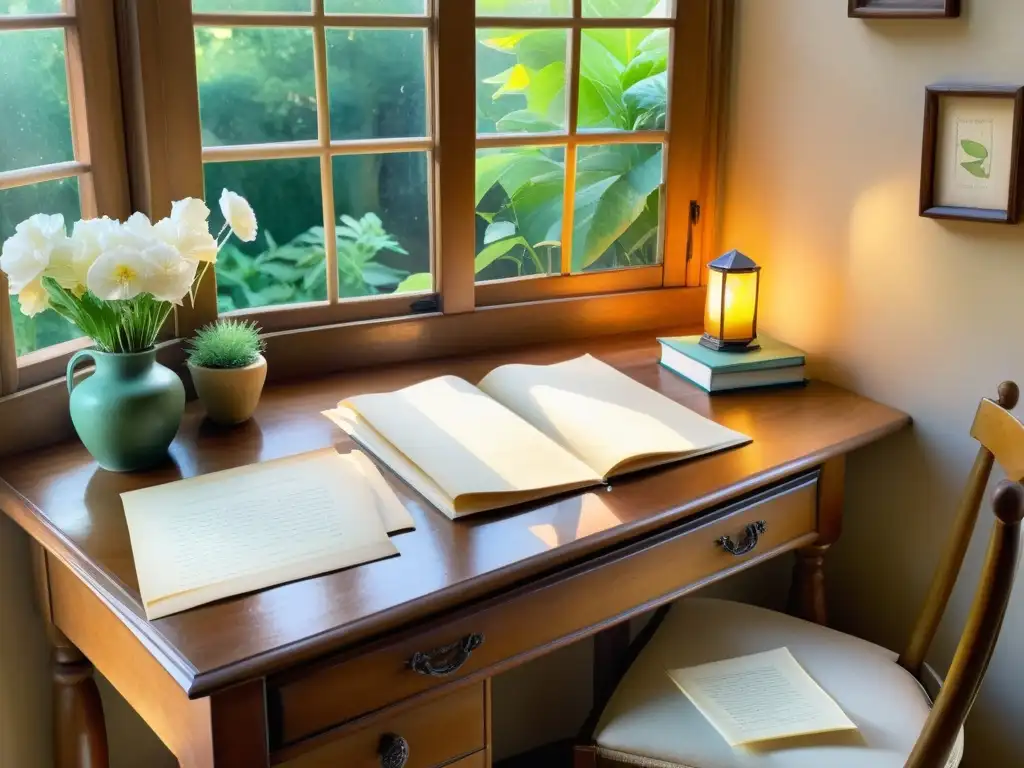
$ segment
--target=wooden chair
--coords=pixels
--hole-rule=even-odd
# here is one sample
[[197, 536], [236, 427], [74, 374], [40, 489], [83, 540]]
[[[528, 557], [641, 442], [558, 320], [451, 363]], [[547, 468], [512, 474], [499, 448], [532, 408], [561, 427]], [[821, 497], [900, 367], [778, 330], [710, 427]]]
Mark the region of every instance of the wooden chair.
[[[1009, 413], [1020, 396], [1015, 383], [1000, 385], [998, 401], [982, 400], [970, 434], [981, 444], [947, 544], [924, 607], [901, 656], [855, 637], [773, 611], [721, 600], [688, 599], [662, 609], [630, 650], [625, 671], [607, 702], [598, 702], [575, 756], [576, 768], [894, 768], [954, 768], [962, 757], [962, 726], [975, 699], [997, 640], [1017, 568], [1024, 498], [1024, 425]], [[665, 671], [785, 646], [857, 724], [859, 731], [782, 741], [757, 750], [733, 750], [668, 678]], [[996, 489], [993, 504], [996, 519], [979, 586], [947, 678], [933, 705], [922, 684], [924, 660], [961, 568], [994, 462], [998, 462], [1009, 477]]]

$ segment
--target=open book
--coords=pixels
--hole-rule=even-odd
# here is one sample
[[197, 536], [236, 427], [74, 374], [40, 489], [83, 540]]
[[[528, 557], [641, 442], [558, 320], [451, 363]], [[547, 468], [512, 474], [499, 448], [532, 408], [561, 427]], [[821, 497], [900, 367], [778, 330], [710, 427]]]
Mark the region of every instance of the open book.
[[343, 401], [327, 415], [451, 519], [535, 500], [554, 494], [598, 485], [616, 476], [746, 443], [750, 438], [712, 422], [588, 355], [558, 364], [543, 366], [514, 364], [496, 368], [476, 386], [454, 376], [438, 377], [392, 393], [360, 395]]

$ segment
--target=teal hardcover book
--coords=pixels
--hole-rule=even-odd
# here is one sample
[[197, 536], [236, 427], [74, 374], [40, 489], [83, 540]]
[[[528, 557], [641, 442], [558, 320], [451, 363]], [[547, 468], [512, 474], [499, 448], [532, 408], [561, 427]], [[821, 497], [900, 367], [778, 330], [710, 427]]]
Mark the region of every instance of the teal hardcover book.
[[798, 366], [805, 365], [805, 354], [800, 350], [764, 335], [758, 335], [759, 350], [739, 353], [715, 351], [699, 345], [700, 335], [695, 336], [660, 338], [659, 342], [666, 346], [706, 367], [716, 374], [741, 372]]

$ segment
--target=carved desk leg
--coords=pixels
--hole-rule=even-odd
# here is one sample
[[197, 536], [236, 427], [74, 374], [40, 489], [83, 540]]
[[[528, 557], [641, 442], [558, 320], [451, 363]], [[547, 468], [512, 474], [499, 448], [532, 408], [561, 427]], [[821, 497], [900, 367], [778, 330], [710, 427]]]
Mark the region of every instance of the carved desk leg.
[[57, 638], [54, 643], [54, 717], [55, 763], [58, 768], [108, 768], [108, 752], [102, 704], [94, 678], [92, 664], [54, 628]]
[[93, 674], [93, 666], [54, 624], [51, 608], [49, 576], [46, 551], [33, 540], [31, 550], [37, 605], [53, 650], [53, 669], [54, 747], [56, 768], [108, 768], [108, 750], [102, 705]]
[[797, 551], [792, 580], [788, 609], [791, 614], [822, 625], [827, 625], [827, 608], [824, 569], [825, 556], [831, 545], [837, 541], [841, 531], [844, 495], [845, 458], [841, 456], [826, 462], [822, 467], [819, 483], [818, 510], [818, 539], [814, 544]]

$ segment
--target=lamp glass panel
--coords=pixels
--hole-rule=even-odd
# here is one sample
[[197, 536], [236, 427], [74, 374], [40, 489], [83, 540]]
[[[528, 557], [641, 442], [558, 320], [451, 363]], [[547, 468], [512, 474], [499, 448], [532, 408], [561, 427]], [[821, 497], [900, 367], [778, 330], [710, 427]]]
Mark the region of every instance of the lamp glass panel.
[[723, 341], [742, 341], [752, 339], [754, 335], [757, 288], [759, 275], [757, 272], [725, 273], [724, 313], [725, 319]]
[[709, 280], [707, 290], [706, 308], [704, 324], [705, 334], [715, 338], [720, 338], [722, 331], [721, 325], [722, 303], [722, 283], [724, 274], [711, 268], [709, 272]]

